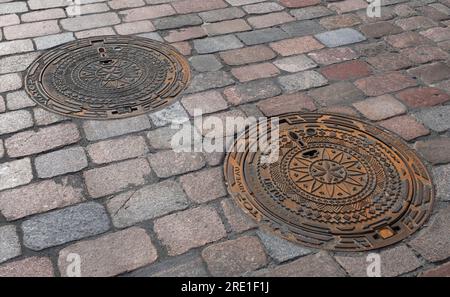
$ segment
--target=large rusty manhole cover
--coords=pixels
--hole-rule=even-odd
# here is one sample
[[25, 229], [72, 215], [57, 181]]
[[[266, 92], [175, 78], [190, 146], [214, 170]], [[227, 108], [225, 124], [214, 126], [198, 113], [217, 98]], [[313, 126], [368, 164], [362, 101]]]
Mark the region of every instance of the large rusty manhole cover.
[[412, 149], [395, 136], [366, 122], [351, 117], [329, 114], [297, 113], [280, 116], [279, 156], [274, 163], [263, 163], [261, 158], [268, 152], [252, 148], [258, 136], [259, 125], [251, 126], [237, 141], [226, 159], [225, 174], [229, 190], [240, 206], [256, 220], [280, 236], [304, 245], [330, 250], [347, 251], [359, 251], [380, 248], [400, 241], [418, 229], [427, 219], [431, 213], [434, 197], [432, 182], [426, 168]]
[[109, 37], [91, 38], [71, 42], [55, 48], [44, 54], [29, 67], [25, 80], [26, 89], [30, 96], [40, 105], [50, 111], [68, 116], [91, 119], [110, 119], [128, 117], [161, 109], [173, 103], [175, 99], [187, 85], [190, 79], [190, 72], [189, 65], [185, 58], [172, 47], [162, 43], [144, 38], [107, 36]]

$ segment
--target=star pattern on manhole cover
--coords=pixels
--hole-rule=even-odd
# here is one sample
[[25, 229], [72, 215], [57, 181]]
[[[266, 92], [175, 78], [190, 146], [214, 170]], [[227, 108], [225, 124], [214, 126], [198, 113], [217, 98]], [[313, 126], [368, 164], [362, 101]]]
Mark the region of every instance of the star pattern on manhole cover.
[[156, 41], [144, 38], [108, 36], [104, 37], [89, 38], [70, 42], [50, 50], [42, 55], [29, 66], [25, 79], [25, 88], [30, 97], [42, 107], [52, 112], [72, 117], [99, 120], [129, 117], [162, 109], [174, 103], [178, 96], [188, 85], [191, 75], [188, 61], [172, 46]]
[[[322, 249], [341, 251], [361, 251], [381, 248], [401, 241], [416, 231], [425, 223], [432, 211], [434, 199], [433, 184], [427, 169], [415, 152], [396, 136], [379, 127], [352, 117], [333, 114], [293, 113], [284, 115], [279, 118], [278, 158], [270, 163], [262, 163], [262, 158], [268, 156], [270, 148], [253, 148], [260, 133], [266, 129], [257, 124], [250, 127], [238, 138], [225, 161], [225, 176], [229, 191], [241, 208], [262, 225], [280, 236], [300, 244]], [[268, 127], [268, 133], [276, 127]]]

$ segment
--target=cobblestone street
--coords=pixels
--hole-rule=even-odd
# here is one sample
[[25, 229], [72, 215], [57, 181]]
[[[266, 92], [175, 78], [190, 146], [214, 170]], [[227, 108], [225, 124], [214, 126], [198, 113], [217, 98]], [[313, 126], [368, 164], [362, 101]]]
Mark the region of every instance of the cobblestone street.
[[[82, 276], [366, 276], [367, 254], [319, 251], [283, 240], [262, 230], [242, 211], [228, 194], [223, 175], [224, 153], [176, 153], [171, 150], [172, 122], [194, 121], [194, 109], [202, 109], [206, 116], [272, 116], [295, 111], [332, 112], [356, 116], [377, 124], [397, 134], [419, 153], [432, 173], [436, 190], [436, 200], [432, 216], [422, 229], [398, 244], [380, 250], [382, 276], [450, 276], [450, 0], [382, 0], [381, 17], [368, 17], [366, 0], [81, 0], [81, 16], [77, 16], [67, 0], [36, 0], [20, 1], [0, 0], [0, 276], [67, 276], [71, 254], [80, 254]], [[104, 35], [134, 35], [170, 43], [189, 59], [193, 75], [191, 83], [178, 102], [159, 112], [119, 120], [103, 121], [71, 119], [51, 113], [37, 106], [23, 89], [25, 69], [45, 50], [76, 39]]]

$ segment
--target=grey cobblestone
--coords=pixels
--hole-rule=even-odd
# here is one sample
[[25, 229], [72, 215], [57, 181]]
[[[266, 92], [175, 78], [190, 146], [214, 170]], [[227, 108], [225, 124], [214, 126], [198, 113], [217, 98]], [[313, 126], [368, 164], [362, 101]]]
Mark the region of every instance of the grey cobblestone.
[[29, 158], [22, 159], [13, 161], [5, 163], [0, 163], [0, 190], [11, 188], [29, 183], [32, 180], [33, 176], [31, 168], [31, 163]]
[[103, 206], [93, 202], [89, 202], [44, 214], [32, 218], [22, 223], [21, 227], [23, 232], [24, 245], [30, 249], [38, 251], [50, 247], [59, 245], [76, 240], [106, 232], [110, 227], [109, 219]]
[[20, 110], [16, 111], [13, 111], [0, 114], [0, 135], [19, 131], [33, 126], [33, 121], [31, 115], [28, 111], [24, 110]]
[[36, 157], [35, 161], [35, 165], [37, 173], [40, 178], [47, 178], [65, 174], [79, 171], [88, 166], [87, 158], [83, 148], [81, 147], [73, 147], [53, 152]]
[[136, 117], [125, 119], [106, 121], [85, 121], [83, 124], [83, 128], [87, 139], [92, 141], [106, 139], [111, 137], [118, 136], [143, 130], [149, 129], [151, 126], [149, 120], [145, 115]]
[[198, 40], [194, 40], [194, 46], [198, 53], [203, 54], [212, 53], [222, 51], [239, 48], [243, 47], [243, 44], [233, 35], [225, 35], [227, 36], [209, 37], [205, 39]]
[[12, 225], [7, 225], [0, 227], [0, 263], [18, 256], [21, 254], [21, 249], [18, 236], [16, 231], [16, 227]]

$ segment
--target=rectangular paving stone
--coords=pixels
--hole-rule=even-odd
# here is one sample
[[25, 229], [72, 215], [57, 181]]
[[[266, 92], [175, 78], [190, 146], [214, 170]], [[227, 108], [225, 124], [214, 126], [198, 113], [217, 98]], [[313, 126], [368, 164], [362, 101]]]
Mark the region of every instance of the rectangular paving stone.
[[249, 14], [263, 14], [284, 10], [284, 7], [278, 4], [279, 3], [271, 2], [266, 3], [262, 3], [252, 4], [243, 6], [242, 8]]
[[372, 73], [371, 69], [368, 64], [360, 60], [356, 60], [354, 61], [350, 61], [338, 64], [327, 66], [321, 69], [320, 73], [330, 80], [353, 80], [359, 78], [368, 76]]
[[[446, 137], [438, 137], [421, 141], [415, 142], [414, 148], [429, 162], [434, 165], [450, 163], [450, 151], [447, 149], [450, 145], [450, 138]], [[450, 184], [446, 183], [444, 179], [442, 179], [442, 185], [436, 190], [441, 193], [440, 197], [444, 200], [450, 200]], [[438, 172], [443, 173], [446, 171], [439, 169], [440, 167], [435, 168], [437, 174], [434, 173], [434, 178], [437, 179], [439, 175], [445, 178], [445, 174], [438, 174]], [[449, 166], [446, 167], [450, 168]], [[444, 169], [445, 167], [441, 168]]]
[[293, 9], [289, 12], [298, 20], [302, 20], [313, 19], [333, 14], [333, 11], [330, 10], [323, 6], [313, 6], [309, 7], [306, 7], [298, 9]]
[[362, 33], [368, 37], [374, 38], [378, 38], [383, 36], [397, 34], [402, 32], [401, 28], [389, 22], [385, 21], [383, 22], [379, 22], [367, 24], [362, 25], [360, 29]]
[[80, 171], [88, 166], [87, 158], [83, 148], [81, 147], [73, 147], [69, 148], [56, 151], [46, 154], [37, 156], [34, 162], [38, 176], [41, 178], [47, 178], [65, 174], [68, 173]]
[[164, 39], [170, 43], [183, 41], [200, 38], [206, 36], [207, 36], [207, 34], [204, 28], [199, 26], [195, 27], [190, 27], [173, 30], [169, 31], [165, 37], [164, 35]]
[[218, 183], [219, 180], [223, 180], [223, 172], [221, 167], [216, 167], [200, 171], [181, 176], [180, 181], [184, 190], [190, 199], [197, 203], [204, 203], [227, 195], [226, 189], [222, 183]]
[[233, 66], [247, 64], [269, 60], [273, 59], [276, 55], [274, 51], [268, 47], [263, 45], [257, 45], [255, 46], [247, 47], [240, 49], [231, 50], [220, 53], [220, 56], [225, 63]]
[[384, 94], [401, 90], [410, 87], [417, 85], [416, 81], [398, 72], [394, 72], [390, 73], [382, 74], [360, 79], [355, 82], [355, 85], [364, 92], [367, 96], [379, 96]]
[[202, 256], [207, 264], [209, 270], [213, 276], [220, 277], [230, 277], [243, 275], [266, 265], [268, 261], [263, 247], [259, 239], [254, 236], [243, 236], [236, 239], [226, 241], [208, 246], [202, 252]]
[[33, 122], [31, 114], [25, 110], [20, 110], [16, 111], [12, 111], [0, 114], [0, 135], [7, 134], [19, 131], [33, 126]]
[[430, 41], [421, 35], [415, 32], [405, 32], [400, 34], [387, 36], [385, 39], [391, 46], [398, 48], [405, 48], [413, 46], [416, 46], [430, 43]]
[[149, 160], [151, 167], [155, 172], [158, 177], [162, 178], [166, 178], [172, 176], [181, 174], [193, 171], [200, 169], [206, 165], [204, 158], [201, 153], [175, 152], [171, 150], [167, 151], [161, 151], [153, 154], [149, 156]]
[[0, 59], [0, 74], [16, 72], [20, 72], [26, 70], [29, 65], [40, 55], [40, 52], [33, 52], [29, 53], [20, 55], [14, 55], [1, 58]]
[[59, 253], [58, 264], [59, 269], [62, 276], [67, 276], [67, 272], [71, 262], [67, 260], [69, 254], [78, 254], [82, 260], [81, 273], [81, 277], [105, 277], [114, 276], [126, 272], [131, 271], [154, 262], [158, 257], [157, 251], [146, 231], [141, 228], [134, 227], [124, 230], [108, 234], [96, 239], [79, 242], [62, 249]]
[[309, 94], [311, 96], [322, 106], [336, 106], [354, 102], [363, 99], [364, 95], [362, 91], [355, 87], [352, 83], [344, 81], [340, 81], [327, 86], [316, 89], [310, 91]]
[[39, 50], [47, 49], [71, 41], [75, 40], [73, 33], [72, 33], [66, 32], [68, 33], [63, 33], [61, 34], [44, 36], [35, 38], [34, 41], [36, 45], [36, 49]]
[[32, 51], [34, 50], [33, 42], [29, 39], [26, 39], [22, 40], [8, 41], [0, 42], [0, 56], [5, 55], [20, 53]]
[[251, 219], [249, 215], [245, 213], [241, 208], [236, 205], [235, 201], [231, 198], [227, 198], [221, 201], [221, 207], [223, 211], [227, 221], [230, 226], [232, 230], [238, 233], [252, 229], [257, 227], [255, 221]]
[[23, 222], [21, 226], [23, 233], [23, 237], [24, 245], [29, 248], [36, 251], [42, 250], [46, 248], [59, 245], [91, 236], [103, 233], [110, 229], [110, 224], [109, 219], [103, 206], [97, 203], [92, 202], [84, 203], [78, 205], [36, 216]]
[[259, 63], [261, 64], [256, 64], [234, 68], [231, 71], [234, 76], [241, 82], [246, 82], [259, 79], [273, 77], [279, 75], [280, 73], [279, 69], [271, 63]]
[[257, 234], [260, 239], [271, 257], [280, 263], [302, 256], [309, 254], [312, 252], [310, 249], [306, 248], [281, 238], [265, 232], [258, 230]]
[[116, 193], [126, 189], [131, 186], [139, 186], [149, 182], [154, 182], [154, 175], [148, 163], [145, 158], [140, 158], [113, 164], [103, 167], [91, 169], [83, 173], [87, 189], [91, 197], [96, 198]]
[[296, 19], [289, 14], [290, 13], [284, 12], [273, 12], [275, 13], [271, 13], [261, 16], [253, 16], [248, 18], [247, 20], [251, 26], [257, 29], [275, 26], [294, 21]]
[[257, 105], [258, 107], [265, 116], [272, 116], [279, 115], [285, 113], [302, 111], [306, 110], [311, 111], [317, 110], [312, 98], [302, 93], [295, 93], [293, 94], [287, 94], [276, 97], [271, 98], [258, 102]]
[[33, 178], [30, 159], [26, 158], [24, 159], [16, 160], [4, 163], [0, 163], [0, 190], [17, 187], [18, 186], [28, 184]]
[[17, 157], [35, 154], [74, 143], [78, 142], [80, 139], [80, 134], [75, 124], [68, 123], [54, 126], [45, 127], [34, 131], [26, 131], [15, 134], [5, 140], [5, 144], [9, 157]]
[[208, 11], [202, 12], [201, 11], [198, 15], [202, 18], [204, 22], [209, 23], [232, 19], [240, 18], [244, 16], [245, 12], [241, 9], [237, 7], [228, 7], [230, 8], [226, 8]]
[[328, 4], [328, 8], [329, 8], [339, 13], [339, 14], [343, 14], [344, 13], [367, 8], [368, 4], [366, 1], [362, 0], [344, 0], [346, 1], [341, 1], [334, 3], [332, 3]]
[[414, 108], [421, 107], [425, 107], [437, 105], [446, 102], [450, 100], [450, 95], [443, 91], [436, 88], [428, 87], [420, 87], [416, 88], [413, 88], [402, 91], [396, 94], [396, 97], [409, 106]]
[[226, 36], [209, 37], [204, 39], [198, 40], [194, 40], [194, 46], [199, 54], [204, 54], [217, 52], [222, 51], [239, 48], [243, 47], [243, 44], [233, 35], [224, 35]]
[[307, 71], [293, 74], [280, 77], [278, 80], [282, 87], [284, 91], [288, 92], [288, 93], [317, 87], [321, 86], [326, 85], [328, 81], [322, 75], [315, 71]]
[[178, 101], [170, 106], [159, 111], [149, 114], [149, 118], [150, 118], [154, 126], [159, 127], [165, 126], [171, 124], [182, 124], [189, 120], [189, 117], [186, 111]]
[[311, 36], [307, 36], [303, 37], [298, 37], [290, 39], [283, 40], [276, 42], [270, 44], [270, 47], [281, 55], [284, 56], [288, 56], [301, 54], [323, 48], [324, 46]]
[[326, 30], [326, 29], [321, 26], [320, 24], [315, 21], [309, 20], [303, 20], [305, 21], [300, 21], [292, 22], [285, 24], [281, 26], [281, 29], [288, 33], [291, 37], [298, 37], [317, 34]]
[[248, 31], [252, 29], [245, 20], [241, 19], [236, 19], [238, 20], [227, 20], [215, 23], [205, 24], [204, 23], [203, 27], [210, 37], [211, 36], [220, 35], [238, 32]]
[[186, 93], [190, 94], [191, 93], [195, 93], [205, 91], [211, 89], [220, 88], [225, 87], [229, 85], [234, 84], [234, 80], [232, 79], [230, 74], [224, 71], [217, 71], [213, 72], [206, 72], [195, 75], [192, 80], [190, 86], [186, 89]]
[[119, 12], [125, 22], [140, 21], [138, 20], [153, 19], [158, 18], [175, 14], [175, 10], [173, 9], [171, 5], [165, 4], [161, 4], [163, 5], [159, 5], [143, 7], [135, 8], [127, 10], [123, 10]]
[[15, 25], [20, 23], [20, 18], [16, 15], [18, 14], [9, 14], [5, 15], [0, 15], [0, 27], [4, 27], [12, 25]]
[[46, 257], [29, 257], [24, 259], [11, 262], [0, 266], [0, 277], [54, 277], [53, 267], [52, 263], [50, 259]]
[[156, 220], [154, 224], [154, 229], [158, 237], [166, 247], [170, 256], [182, 254], [193, 248], [202, 246], [208, 243], [216, 241], [226, 236], [226, 232], [220, 218], [215, 209], [210, 206], [203, 206], [169, 215]]
[[143, 20], [145, 21], [140, 21], [128, 23], [120, 24], [113, 27], [115, 28], [117, 33], [121, 35], [128, 35], [140, 33], [145, 32], [149, 32], [154, 31], [156, 30], [152, 23], [149, 21]]
[[230, 87], [224, 90], [224, 93], [228, 101], [234, 105], [238, 105], [272, 97], [276, 96], [281, 94], [281, 89], [271, 80], [260, 80]]
[[56, 19], [65, 18], [66, 14], [63, 9], [59, 8], [53, 8], [55, 9], [50, 9], [38, 11], [35, 11], [27, 13], [21, 15], [21, 18], [22, 22], [35, 22], [52, 19]]
[[353, 106], [366, 117], [371, 120], [377, 121], [386, 119], [388, 118], [406, 113], [407, 109], [403, 104], [390, 95], [384, 95], [382, 96], [370, 98], [354, 103]]
[[65, 0], [27, 0], [28, 4], [32, 10], [45, 9], [47, 8], [60, 7], [68, 6], [71, 3], [69, 3]]
[[0, 3], [0, 15], [5, 14], [19, 13], [28, 11], [28, 8], [25, 2], [13, 1], [15, 2]]
[[10, 190], [4, 191], [0, 193], [0, 210], [7, 220], [11, 221], [35, 214], [46, 212], [50, 210], [61, 208], [84, 201], [81, 177], [73, 176], [67, 176], [57, 180], [47, 180]]
[[108, 5], [114, 10], [126, 8], [137, 7], [144, 6], [145, 4], [144, 0], [110, 0], [112, 1], [108, 1]]
[[[449, 142], [447, 138], [441, 137], [443, 138], [431, 140], [427, 145], [431, 148], [427, 150], [427, 153], [423, 154], [424, 150], [426, 150], [425, 145], [421, 145], [416, 143], [416, 146], [425, 157], [427, 160], [431, 160], [433, 164], [439, 163], [443, 162], [444, 164], [450, 158], [445, 154], [448, 152], [446, 144], [447, 146]], [[433, 173], [434, 183], [436, 186], [436, 194], [438, 199], [442, 201], [450, 201], [450, 184], [448, 183], [448, 179], [450, 175], [450, 164], [438, 166], [433, 167]], [[431, 157], [429, 155], [433, 153], [437, 153]]]
[[191, 26], [200, 25], [204, 22], [203, 21], [197, 14], [190, 14], [186, 15], [179, 15], [162, 18], [153, 21], [155, 27], [159, 30], [171, 29], [178, 28], [186, 26]]
[[194, 56], [189, 59], [189, 61], [192, 67], [197, 71], [202, 72], [206, 72], [210, 71], [210, 72], [219, 70], [223, 67], [220, 61], [216, 58], [214, 54], [208, 54], [204, 55], [200, 55]]
[[344, 271], [339, 266], [331, 256], [325, 252], [320, 252], [318, 253], [306, 256], [292, 262], [267, 269], [258, 271], [252, 275], [262, 277], [315, 277], [321, 276], [322, 277], [341, 277], [346, 275]]
[[22, 253], [18, 235], [16, 231], [16, 227], [13, 225], [5, 225], [0, 227], [0, 263], [1, 263], [18, 256]]
[[286, 7], [291, 8], [301, 7], [305, 7], [315, 5], [320, 4], [320, 0], [280, 0], [280, 3]]
[[443, 132], [450, 129], [450, 117], [448, 116], [450, 111], [450, 105], [446, 105], [444, 106], [438, 106], [425, 109], [422, 109], [414, 114], [418, 119], [428, 127], [433, 130], [437, 132]]
[[214, 91], [209, 91], [188, 95], [183, 97], [181, 101], [183, 105], [189, 114], [193, 116], [196, 109], [201, 111], [204, 114], [212, 113], [226, 109], [228, 105], [221, 94], [217, 91], [213, 90]]
[[337, 47], [341, 46], [360, 42], [366, 40], [366, 39], [362, 34], [355, 30], [350, 28], [343, 28], [332, 31], [325, 32], [314, 35], [319, 41], [328, 47]]
[[[393, 248], [383, 251], [379, 254], [381, 261], [381, 277], [394, 277], [413, 271], [422, 265], [418, 258], [415, 256], [413, 251], [404, 245], [400, 245]], [[349, 274], [354, 277], [367, 277], [367, 268], [368, 264], [367, 259], [367, 255], [353, 257], [349, 256], [339, 256], [335, 257], [339, 264], [344, 267]]]
[[22, 91], [11, 92], [6, 95], [6, 104], [9, 110], [15, 110], [24, 108], [32, 106], [34, 106], [37, 104], [32, 100], [30, 99], [26, 92], [21, 90]]
[[254, 31], [239, 33], [235, 35], [247, 45], [254, 45], [261, 44], [269, 42], [272, 42], [284, 39], [289, 38], [289, 34], [279, 28], [269, 28], [265, 29], [255, 30]]
[[105, 121], [83, 121], [83, 129], [86, 135], [86, 138], [91, 141], [100, 140], [113, 137], [144, 130], [149, 129], [151, 126], [147, 116], [141, 116], [124, 119]]
[[5, 38], [10, 40], [15, 39], [21, 39], [40, 36], [54, 34], [58, 33], [61, 31], [56, 20], [48, 20], [39, 22], [22, 24], [6, 27], [3, 30]]
[[387, 129], [397, 134], [407, 141], [413, 140], [421, 136], [424, 136], [430, 134], [430, 130], [420, 123], [413, 117], [408, 115], [402, 115], [379, 122], [378, 124]]
[[44, 125], [48, 125], [61, 122], [69, 119], [70, 118], [51, 112], [47, 111], [39, 107], [33, 109], [33, 112], [36, 125], [40, 125], [40, 126]]
[[138, 190], [127, 192], [116, 196], [108, 200], [107, 204], [107, 208], [111, 216], [114, 225], [119, 228], [128, 227], [140, 222], [156, 218], [178, 210], [184, 209], [188, 207], [188, 200], [179, 183], [171, 180], [167, 180], [162, 182], [144, 187]]
[[22, 86], [22, 79], [20, 75], [16, 73], [12, 73], [10, 74], [0, 75], [0, 93], [9, 91], [13, 91], [21, 88]]
[[435, 63], [431, 64], [428, 64], [407, 70], [408, 74], [414, 77], [417, 77], [421, 80], [427, 84], [430, 84], [450, 78], [450, 68], [447, 64], [443, 63]]
[[94, 3], [96, 4], [81, 5], [78, 7], [74, 5], [69, 6], [65, 9], [68, 16], [71, 17], [76, 17], [81, 15], [85, 15], [100, 12], [104, 12], [109, 10], [109, 8], [106, 3]]
[[174, 7], [177, 13], [182, 14], [190, 13], [194, 12], [207, 11], [215, 9], [218, 9], [227, 7], [227, 5], [224, 1], [220, 0], [210, 0], [206, 1], [202, 0], [184, 0], [182, 1], [178, 1], [173, 3], [173, 7]]
[[80, 39], [83, 38], [85, 38], [97, 36], [116, 35], [115, 34], [114, 30], [110, 27], [105, 27], [103, 28], [94, 29], [88, 30], [75, 32], [75, 36]]
[[333, 29], [337, 29], [347, 27], [352, 27], [357, 25], [361, 23], [361, 19], [355, 14], [353, 14], [349, 13], [349, 14], [333, 16], [328, 17], [320, 19], [320, 24], [324, 27], [330, 30]]
[[107, 13], [96, 14], [80, 16], [73, 18], [68, 18], [60, 21], [61, 26], [68, 31], [79, 31], [94, 28], [115, 25], [121, 22], [117, 14], [113, 12], [109, 12]]
[[143, 156], [148, 153], [148, 149], [146, 144], [144, 138], [140, 136], [127, 136], [122, 138], [112, 140], [108, 140], [89, 145], [87, 148], [87, 151], [92, 161], [97, 164], [102, 164]]
[[319, 64], [329, 65], [341, 62], [350, 60], [355, 59], [360, 56], [355, 51], [348, 47], [341, 47], [339, 48], [333, 48], [325, 49], [308, 54], [313, 60]]

